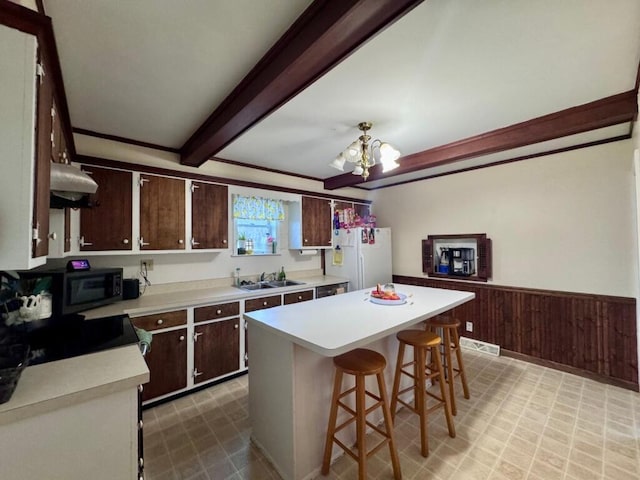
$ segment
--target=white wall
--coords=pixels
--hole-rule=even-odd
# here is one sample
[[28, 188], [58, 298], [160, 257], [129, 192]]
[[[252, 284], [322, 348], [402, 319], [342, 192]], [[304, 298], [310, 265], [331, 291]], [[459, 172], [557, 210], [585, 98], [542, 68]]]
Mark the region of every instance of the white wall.
[[486, 233], [493, 241], [493, 283], [499, 285], [635, 297], [638, 290], [638, 254], [636, 234], [635, 200], [632, 139], [609, 144], [377, 190], [371, 196], [379, 225], [392, 227], [394, 274], [422, 277], [421, 258], [421, 240], [431, 234]]

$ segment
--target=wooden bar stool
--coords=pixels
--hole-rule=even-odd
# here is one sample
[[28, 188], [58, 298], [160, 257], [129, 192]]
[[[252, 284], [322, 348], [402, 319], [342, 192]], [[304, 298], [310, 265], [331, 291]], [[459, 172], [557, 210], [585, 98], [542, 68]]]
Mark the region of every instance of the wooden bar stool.
[[[356, 349], [333, 358], [336, 369], [329, 422], [327, 431], [323, 461], [321, 473], [326, 476], [329, 472], [333, 441], [358, 462], [359, 479], [364, 480], [366, 476], [366, 461], [368, 457], [374, 454], [388, 442], [395, 480], [401, 480], [401, 473], [399, 460], [395, 445], [392, 421], [383, 374], [386, 364], [384, 356], [374, 351], [365, 349]], [[356, 453], [335, 437], [336, 433], [355, 421], [356, 425]], [[365, 440], [367, 425], [385, 438], [369, 452], [367, 452]], [[384, 430], [366, 420], [368, 415], [378, 407], [382, 408], [384, 419]], [[365, 377], [369, 375], [376, 375], [379, 392], [379, 397], [365, 389]], [[342, 381], [344, 373], [355, 376], [355, 386], [341, 393]], [[342, 407], [352, 416], [340, 425], [336, 426], [338, 407]], [[356, 397], [354, 410], [340, 400], [354, 392]], [[375, 400], [374, 404], [366, 408], [366, 395]]]
[[[426, 330], [434, 332], [438, 329], [442, 329], [443, 334], [442, 338], [443, 352], [445, 357], [446, 379], [449, 389], [449, 395], [452, 414], [457, 415], [455, 395], [454, 382], [456, 375], [460, 378], [465, 399], [469, 399], [470, 395], [466, 379], [466, 376], [460, 347], [459, 332], [460, 321], [454, 318], [446, 316], [439, 316], [428, 320], [426, 323]], [[453, 351], [455, 353], [457, 364], [457, 368], [453, 367], [452, 356]]]
[[[393, 387], [391, 405], [392, 419], [395, 419], [397, 404], [400, 403], [418, 415], [420, 420], [421, 450], [422, 456], [427, 457], [429, 452], [428, 447], [428, 415], [438, 408], [443, 407], [450, 437], [455, 438], [456, 434], [449, 403], [443, 381], [444, 374], [440, 357], [439, 347], [441, 342], [441, 338], [432, 332], [421, 330], [406, 330], [399, 332], [396, 336], [400, 343], [399, 348]], [[428, 379], [435, 383], [437, 379], [440, 386], [440, 396], [426, 390], [426, 383]], [[403, 364], [406, 344], [413, 347], [413, 361]], [[413, 380], [412, 386], [400, 390], [401, 375], [405, 374]], [[412, 405], [400, 399], [399, 396], [410, 391], [414, 391], [414, 401]], [[427, 400], [430, 396], [438, 402], [428, 408]], [[427, 354], [429, 350], [431, 361], [427, 365]], [[404, 368], [414, 366], [410, 372]]]

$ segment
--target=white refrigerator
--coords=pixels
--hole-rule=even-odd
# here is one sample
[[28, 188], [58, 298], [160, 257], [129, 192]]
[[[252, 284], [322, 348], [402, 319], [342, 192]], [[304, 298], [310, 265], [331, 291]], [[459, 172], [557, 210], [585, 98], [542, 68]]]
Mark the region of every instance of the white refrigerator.
[[333, 232], [333, 248], [325, 259], [325, 274], [343, 277], [349, 279], [349, 291], [353, 291], [376, 286], [378, 283], [383, 285], [392, 281], [392, 263], [391, 232], [390, 228], [367, 228], [359, 227], [348, 230], [344, 228]]

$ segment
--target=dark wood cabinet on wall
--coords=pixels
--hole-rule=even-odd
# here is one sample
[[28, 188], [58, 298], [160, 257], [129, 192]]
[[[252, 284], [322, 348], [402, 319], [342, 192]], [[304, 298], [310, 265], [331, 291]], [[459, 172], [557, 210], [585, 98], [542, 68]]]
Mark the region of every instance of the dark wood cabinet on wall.
[[140, 250], [185, 250], [185, 181], [181, 179], [140, 174]]
[[429, 235], [427, 239], [422, 239], [422, 271], [431, 277], [442, 278], [453, 278], [458, 280], [487, 281], [492, 275], [492, 243], [485, 233], [476, 234]]
[[93, 208], [83, 208], [80, 212], [80, 251], [131, 250], [133, 245], [132, 232], [132, 172], [109, 169], [90, 166], [86, 166], [82, 169], [93, 178], [99, 186], [98, 190], [89, 198]]
[[194, 181], [191, 185], [192, 199], [192, 235], [191, 244], [193, 249], [223, 249], [228, 247], [228, 186]]
[[331, 203], [329, 199], [303, 196], [302, 199], [302, 241], [304, 247], [323, 246], [327, 246], [331, 244]]

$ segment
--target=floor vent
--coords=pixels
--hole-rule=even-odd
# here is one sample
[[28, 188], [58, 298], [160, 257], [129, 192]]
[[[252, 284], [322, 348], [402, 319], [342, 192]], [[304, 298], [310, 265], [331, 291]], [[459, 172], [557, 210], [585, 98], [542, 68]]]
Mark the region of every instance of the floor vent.
[[496, 356], [500, 356], [500, 346], [465, 337], [460, 337], [460, 343], [461, 347], [467, 349]]

